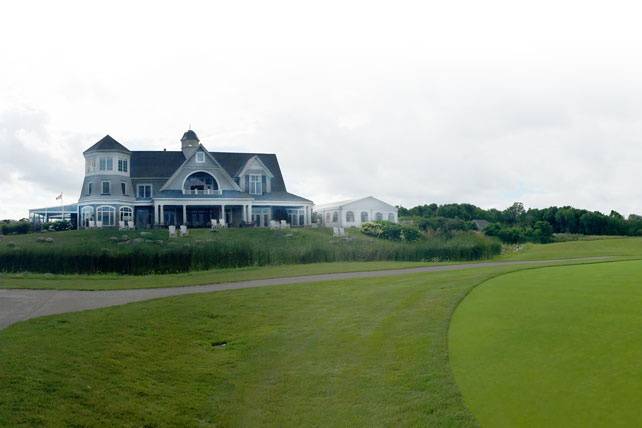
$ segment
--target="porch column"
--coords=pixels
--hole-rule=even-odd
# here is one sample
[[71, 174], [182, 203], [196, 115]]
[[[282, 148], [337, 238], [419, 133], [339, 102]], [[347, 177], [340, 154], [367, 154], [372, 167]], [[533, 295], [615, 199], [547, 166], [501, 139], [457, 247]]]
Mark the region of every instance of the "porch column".
[[251, 223], [252, 223], [252, 206], [250, 203], [248, 206], [248, 222]]
[[187, 209], [186, 211], [187, 206], [185, 204], [182, 206], [183, 210], [183, 219], [182, 223], [183, 225], [187, 225]]
[[221, 211], [219, 220], [223, 220], [225, 224], [227, 224], [227, 220], [225, 214], [225, 206], [223, 203], [221, 206]]
[[159, 206], [156, 204], [154, 204], [153, 207], [153, 225], [157, 225], [159, 224], [158, 215]]
[[247, 205], [243, 205], [243, 221], [246, 223], [248, 223], [248, 207]]
[[164, 205], [160, 205], [160, 220], [159, 224], [162, 225], [164, 225]]

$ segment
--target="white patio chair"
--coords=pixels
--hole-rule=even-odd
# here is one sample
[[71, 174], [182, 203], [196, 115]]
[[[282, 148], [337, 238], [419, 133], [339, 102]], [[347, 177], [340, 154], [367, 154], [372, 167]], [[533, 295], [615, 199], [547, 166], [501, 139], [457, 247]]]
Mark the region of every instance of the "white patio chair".
[[103, 226], [103, 222], [101, 221], [96, 221], [96, 227], [98, 228], [102, 228]]
[[88, 228], [92, 229], [96, 227], [96, 222], [92, 220], [89, 220], [88, 223]]
[[183, 236], [187, 236], [188, 234], [188, 230], [186, 225], [181, 225], [180, 228], [180, 235]]
[[269, 223], [269, 227], [272, 229], [277, 229], [279, 228], [279, 224], [278, 222], [274, 220], [270, 220]]
[[170, 238], [175, 237], [177, 236], [176, 231], [176, 226], [172, 225], [170, 225], [169, 227], [168, 225], [169, 236]]
[[218, 223], [221, 228], [226, 228], [227, 226], [227, 225], [224, 219], [220, 219], [219, 218]]
[[216, 220], [214, 219], [212, 219], [211, 222], [211, 230], [213, 230], [217, 228], [218, 228], [218, 224]]
[[340, 236], [340, 232], [338, 227], [334, 226], [333, 229], [333, 234], [335, 237]]
[[119, 221], [119, 230], [123, 230], [127, 228], [126, 227], [125, 221]]
[[127, 222], [128, 226], [128, 227], [130, 230], [134, 230], [135, 229], [135, 225], [134, 221], [131, 220]]
[[340, 227], [338, 228], [339, 230], [339, 236], [343, 237], [346, 236], [345, 229], [344, 227]]
[[280, 223], [280, 227], [283, 228], [288, 228], [289, 226], [286, 220], [281, 220]]

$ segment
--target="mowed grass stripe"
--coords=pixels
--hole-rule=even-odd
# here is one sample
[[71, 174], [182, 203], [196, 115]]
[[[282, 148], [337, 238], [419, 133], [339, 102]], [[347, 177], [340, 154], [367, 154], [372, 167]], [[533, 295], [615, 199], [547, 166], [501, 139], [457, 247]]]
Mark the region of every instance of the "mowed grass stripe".
[[491, 280], [473, 290], [459, 306], [451, 322], [449, 351], [456, 380], [468, 406], [483, 426], [637, 426], [642, 424], [642, 411], [639, 406], [642, 393], [642, 261], [623, 262], [531, 269], [505, 275]]
[[[449, 321], [456, 305], [472, 287], [490, 277], [520, 267], [506, 267], [412, 275], [390, 278], [351, 280], [231, 291], [164, 299], [66, 315], [41, 318], [14, 325], [0, 333], [0, 426], [38, 425], [139, 426], [146, 425], [211, 426], [215, 425], [332, 426], [475, 426], [475, 420], [464, 405], [448, 366], [447, 337]], [[211, 343], [227, 341], [225, 349], [215, 349]]]

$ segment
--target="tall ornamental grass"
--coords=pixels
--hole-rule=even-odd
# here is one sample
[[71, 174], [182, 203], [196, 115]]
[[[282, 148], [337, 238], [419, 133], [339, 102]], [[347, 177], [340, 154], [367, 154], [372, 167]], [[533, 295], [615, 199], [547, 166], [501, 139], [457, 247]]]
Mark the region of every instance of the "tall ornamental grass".
[[345, 238], [335, 238], [325, 231], [319, 230], [273, 231], [268, 230], [256, 231], [249, 230], [199, 234], [195, 238], [154, 239], [166, 235], [156, 234], [150, 239], [117, 243], [113, 238], [100, 236], [93, 241], [89, 239], [80, 239], [74, 244], [66, 245], [59, 240], [66, 234], [82, 232], [59, 232], [56, 236], [56, 244], [36, 243], [32, 235], [31, 241], [19, 242], [0, 241], [0, 272], [32, 272], [62, 274], [116, 273], [140, 275], [155, 273], [171, 273], [220, 268], [326, 262], [359, 261], [455, 261], [488, 259], [500, 253], [502, 248], [497, 241], [474, 233], [460, 234], [451, 239], [435, 237], [415, 242], [396, 242], [367, 237], [356, 231]]

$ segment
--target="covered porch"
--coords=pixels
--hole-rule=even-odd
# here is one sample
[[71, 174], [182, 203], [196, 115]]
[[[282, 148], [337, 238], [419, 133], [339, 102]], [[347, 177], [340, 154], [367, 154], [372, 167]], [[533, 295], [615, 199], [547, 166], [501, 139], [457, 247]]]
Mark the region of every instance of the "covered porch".
[[153, 212], [137, 213], [137, 217], [147, 217], [153, 225], [159, 227], [173, 225], [177, 226], [184, 225], [193, 228], [203, 228], [210, 227], [213, 221], [217, 222], [224, 221], [226, 225], [233, 227], [251, 226], [258, 227], [269, 227], [272, 221], [285, 221], [293, 227], [311, 225], [312, 206], [304, 205], [254, 205], [248, 202], [228, 201], [224, 203], [213, 203], [213, 201], [166, 201], [168, 203], [156, 202], [153, 207], [147, 208]]
[[42, 223], [48, 223], [53, 221], [68, 220], [76, 229], [78, 222], [78, 204], [70, 204], [66, 205], [61, 205], [54, 207], [49, 207], [29, 210], [29, 217], [33, 224]]

